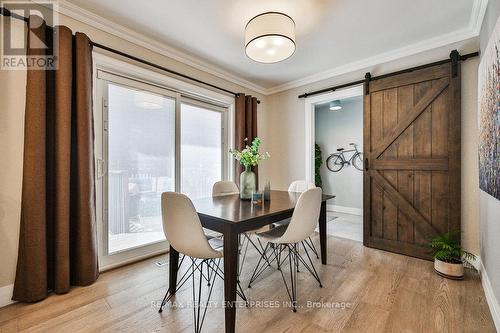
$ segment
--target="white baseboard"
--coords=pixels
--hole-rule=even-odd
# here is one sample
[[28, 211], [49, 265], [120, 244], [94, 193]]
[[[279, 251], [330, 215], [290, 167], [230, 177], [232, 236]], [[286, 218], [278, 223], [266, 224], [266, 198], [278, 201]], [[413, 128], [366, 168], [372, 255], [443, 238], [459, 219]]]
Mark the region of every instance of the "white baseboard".
[[329, 211], [333, 211], [343, 213], [362, 216], [363, 214], [363, 209], [355, 208], [351, 207], [341, 206], [330, 204], [327, 205], [327, 210]]
[[482, 285], [484, 290], [486, 299], [496, 328], [497, 332], [500, 332], [500, 304], [493, 291], [492, 286], [488, 277], [487, 272], [480, 258], [478, 258], [480, 265], [480, 272]]
[[12, 300], [12, 298], [14, 285], [13, 284], [2, 287], [0, 287], [0, 308], [16, 302]]

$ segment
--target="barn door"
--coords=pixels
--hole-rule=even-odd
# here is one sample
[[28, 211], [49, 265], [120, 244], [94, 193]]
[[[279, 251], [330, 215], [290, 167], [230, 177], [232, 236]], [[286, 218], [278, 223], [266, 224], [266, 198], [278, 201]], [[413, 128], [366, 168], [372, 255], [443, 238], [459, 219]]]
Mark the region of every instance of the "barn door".
[[458, 64], [445, 63], [411, 72], [374, 80], [365, 86], [364, 109], [364, 144], [365, 154], [364, 191], [364, 245], [420, 258], [429, 258], [428, 250], [422, 246], [431, 236], [460, 228], [460, 70]]

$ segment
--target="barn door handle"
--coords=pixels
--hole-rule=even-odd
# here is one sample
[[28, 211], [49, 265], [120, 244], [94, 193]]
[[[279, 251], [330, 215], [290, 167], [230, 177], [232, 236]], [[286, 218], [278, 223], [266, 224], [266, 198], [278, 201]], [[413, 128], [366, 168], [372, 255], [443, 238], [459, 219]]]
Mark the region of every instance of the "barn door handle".
[[364, 167], [365, 171], [368, 171], [369, 169], [369, 165], [368, 158], [365, 158], [364, 161]]

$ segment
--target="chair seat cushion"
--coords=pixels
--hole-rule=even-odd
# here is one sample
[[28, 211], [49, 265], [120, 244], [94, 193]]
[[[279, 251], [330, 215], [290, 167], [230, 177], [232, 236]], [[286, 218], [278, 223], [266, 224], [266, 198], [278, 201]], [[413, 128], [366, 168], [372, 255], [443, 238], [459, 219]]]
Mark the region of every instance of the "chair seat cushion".
[[280, 225], [265, 232], [259, 233], [257, 233], [257, 236], [267, 241], [272, 242], [277, 239], [283, 236], [283, 235], [287, 229], [288, 225]]
[[205, 228], [203, 228], [205, 234], [207, 238], [208, 239], [217, 238], [221, 238], [223, 235], [221, 233]]
[[223, 239], [221, 238], [210, 238], [209, 240], [209, 244], [216, 250], [224, 249], [223, 248]]
[[288, 226], [290, 224], [291, 220], [291, 218], [287, 218], [287, 219], [282, 220], [272, 223], [276, 226], [280, 226], [282, 225], [284, 226]]
[[268, 225], [266, 225], [266, 226], [246, 232], [247, 234], [262, 233], [267, 231], [270, 230], [270, 226]]

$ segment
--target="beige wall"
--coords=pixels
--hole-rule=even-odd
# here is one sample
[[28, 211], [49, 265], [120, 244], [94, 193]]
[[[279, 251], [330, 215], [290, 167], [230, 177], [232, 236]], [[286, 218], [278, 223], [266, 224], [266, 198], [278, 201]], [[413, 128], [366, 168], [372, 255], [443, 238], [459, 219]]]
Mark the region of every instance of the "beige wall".
[[26, 81], [26, 71], [8, 71], [0, 70], [0, 176], [1, 181], [0, 190], [0, 287], [13, 283], [16, 263], [19, 231], [21, 192], [24, 122], [24, 96]]
[[[24, 100], [26, 80], [26, 71], [8, 71], [0, 70], [0, 157], [0, 172], [1, 176], [0, 193], [0, 288], [14, 283], [19, 232], [21, 193], [24, 119]], [[242, 92], [256, 96], [262, 101], [259, 107], [259, 135], [266, 141], [266, 127], [264, 115], [266, 111], [266, 97], [237, 85], [183, 64], [179, 62], [150, 51], [87, 25], [64, 16], [60, 16], [60, 24], [67, 25], [74, 31], [84, 32], [94, 41], [120, 50], [147, 60], [220, 86], [236, 92]], [[266, 167], [264, 164], [260, 169], [261, 175], [266, 178]], [[19, 29], [23, 27], [19, 21]]]
[[[323, 81], [278, 93], [267, 97], [268, 109], [266, 122], [268, 127], [269, 143], [268, 149], [272, 155], [268, 167], [268, 175], [271, 180], [273, 188], [285, 190], [291, 181], [305, 178], [305, 162], [304, 158], [305, 142], [304, 99], [297, 98], [300, 94], [331, 86], [361, 79], [364, 77], [365, 72], [369, 71], [374, 75], [419, 65], [447, 58], [452, 49], [458, 49], [461, 54], [477, 51], [478, 47], [478, 40], [474, 39], [388, 63], [357, 71]], [[463, 216], [462, 223], [464, 247], [474, 253], [479, 253], [479, 222], [477, 176], [477, 77], [478, 60], [474, 59], [462, 63], [462, 189]]]
[[461, 192], [462, 234], [462, 241], [465, 248], [476, 254], [480, 254], [480, 229], [479, 206], [478, 136], [477, 95], [477, 87], [479, 58], [474, 58], [463, 63], [462, 68], [462, 106], [461, 121], [462, 141], [461, 148], [462, 152], [461, 175]]

